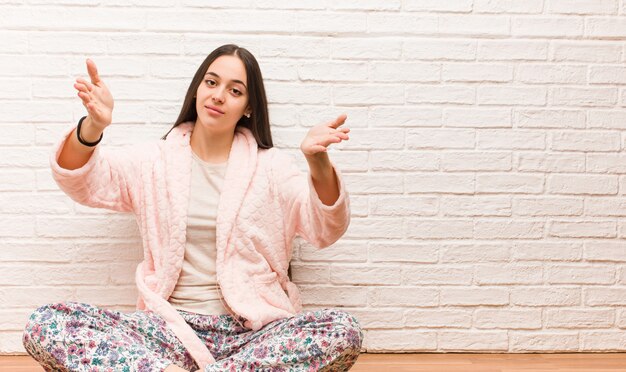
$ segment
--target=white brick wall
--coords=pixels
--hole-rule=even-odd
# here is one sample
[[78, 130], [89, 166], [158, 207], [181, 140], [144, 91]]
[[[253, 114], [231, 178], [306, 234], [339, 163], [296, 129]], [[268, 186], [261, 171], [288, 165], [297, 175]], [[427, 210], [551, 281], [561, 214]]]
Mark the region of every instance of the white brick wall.
[[84, 58], [94, 58], [116, 99], [114, 123], [105, 136], [105, 147], [161, 137], [176, 117], [189, 79], [209, 51], [230, 41], [249, 48], [259, 59], [267, 84], [275, 142], [297, 156], [299, 143], [308, 127], [346, 111], [352, 139], [332, 150], [332, 157], [343, 170], [352, 196], [353, 222], [344, 239], [321, 252], [297, 240], [293, 268], [295, 280], [301, 285], [306, 309], [339, 306], [357, 315], [365, 329], [364, 349], [370, 351], [491, 352], [560, 351], [626, 351], [626, 67], [626, 0], [450, 0], [352, 0], [312, 1], [244, 0], [223, 2], [192, 0], [103, 1], [63, 0], [0, 0], [0, 240], [0, 353], [22, 352], [21, 330], [29, 313], [44, 302], [77, 301], [132, 311], [136, 293], [131, 272], [141, 257], [140, 240], [132, 217], [75, 205], [52, 182], [46, 156], [63, 128], [84, 114], [72, 86], [76, 76], [85, 76]]

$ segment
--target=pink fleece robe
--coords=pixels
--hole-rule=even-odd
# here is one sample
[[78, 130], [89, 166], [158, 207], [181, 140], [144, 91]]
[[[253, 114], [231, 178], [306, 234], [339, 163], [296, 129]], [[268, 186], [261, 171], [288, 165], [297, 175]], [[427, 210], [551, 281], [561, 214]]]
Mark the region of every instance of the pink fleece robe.
[[[246, 319], [244, 326], [255, 331], [275, 320], [292, 316], [301, 311], [301, 302], [298, 288], [288, 279], [287, 272], [292, 253], [292, 240], [297, 234], [318, 248], [327, 247], [339, 239], [347, 229], [350, 219], [349, 199], [340, 171], [332, 164], [339, 183], [340, 196], [333, 206], [324, 205], [317, 195], [310, 175], [306, 176], [293, 163], [290, 157], [276, 149], [259, 149], [251, 131], [242, 127], [237, 127], [229, 158], [218, 209], [216, 226], [217, 242], [216, 274], [226, 303], [234, 313]], [[134, 213], [142, 235], [144, 258], [135, 271], [139, 295], [136, 308], [152, 310], [162, 316], [201, 368], [216, 361], [207, 348], [167, 300], [176, 285], [183, 262], [186, 238], [186, 227], [191, 175], [192, 156], [190, 142], [193, 123], [189, 122], [180, 125], [170, 132], [166, 140], [114, 149], [97, 146], [87, 163], [81, 168], [70, 170], [59, 167], [58, 157], [74, 126], [69, 127], [54, 148], [50, 158], [53, 176], [60, 188], [75, 201], [87, 206]]]

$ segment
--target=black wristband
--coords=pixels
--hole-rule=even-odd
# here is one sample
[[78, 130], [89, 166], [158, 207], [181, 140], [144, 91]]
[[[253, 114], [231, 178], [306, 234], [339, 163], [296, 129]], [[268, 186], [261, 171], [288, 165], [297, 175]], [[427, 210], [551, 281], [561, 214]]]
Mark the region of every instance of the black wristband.
[[80, 135], [80, 132], [82, 123], [87, 116], [84, 116], [79, 120], [76, 132], [77, 133], [77, 137], [80, 143], [84, 145], [89, 147], [93, 147], [97, 145], [102, 139], [103, 138], [103, 134], [102, 132], [100, 137], [97, 141], [93, 142], [87, 142], [82, 139]]

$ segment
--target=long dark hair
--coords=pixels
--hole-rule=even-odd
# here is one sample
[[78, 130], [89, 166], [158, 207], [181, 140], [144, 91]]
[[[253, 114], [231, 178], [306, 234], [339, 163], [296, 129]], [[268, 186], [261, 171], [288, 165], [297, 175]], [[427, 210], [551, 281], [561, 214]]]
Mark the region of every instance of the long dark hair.
[[227, 44], [219, 47], [209, 54], [197, 70], [189, 86], [179, 115], [174, 125], [161, 139], [165, 140], [170, 132], [176, 127], [182, 123], [190, 121], [196, 122], [197, 114], [194, 96], [199, 86], [202, 82], [209, 66], [219, 57], [225, 55], [237, 56], [244, 64], [247, 77], [249, 104], [252, 112], [250, 118], [244, 116], [235, 124], [250, 129], [256, 140], [258, 147], [266, 149], [273, 147], [273, 144], [270, 127], [267, 100], [261, 71], [257, 61], [253, 55], [246, 49], [233, 44]]

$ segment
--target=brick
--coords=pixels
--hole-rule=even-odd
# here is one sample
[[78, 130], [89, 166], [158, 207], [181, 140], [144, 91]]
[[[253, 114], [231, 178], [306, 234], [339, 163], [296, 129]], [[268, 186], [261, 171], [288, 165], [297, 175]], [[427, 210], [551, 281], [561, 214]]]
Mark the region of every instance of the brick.
[[[329, 81], [333, 82], [350, 81], [363, 81], [368, 79], [368, 68], [366, 63], [362, 62], [343, 62], [339, 63], [317, 62], [308, 62], [297, 65], [297, 76], [304, 81]], [[288, 76], [286, 80], [294, 80], [293, 77]], [[285, 70], [285, 66], [281, 66], [280, 70]]]
[[562, 172], [585, 172], [585, 155], [581, 153], [535, 153], [525, 152], [517, 155], [517, 170], [521, 171], [540, 172], [544, 172], [548, 173], [555, 172], [557, 173]]
[[405, 323], [407, 327], [434, 328], [471, 328], [472, 322], [472, 312], [465, 310], [448, 310], [439, 309], [435, 310], [406, 310], [405, 313], [406, 322]]
[[390, 39], [378, 38], [374, 39], [366, 38], [351, 38], [348, 37], [339, 39], [332, 39], [330, 42], [331, 55], [333, 59], [364, 60], [374, 59], [381, 60], [395, 60], [400, 57], [402, 50], [402, 42], [397, 39]]
[[582, 40], [574, 41], [566, 41], [556, 40], [551, 43], [550, 54], [550, 60], [555, 61], [580, 62], [606, 63], [611, 62], [616, 62], [620, 61], [621, 51], [620, 45], [616, 42], [596, 40], [592, 42]]
[[3, 27], [8, 29], [13, 28], [40, 29], [47, 29], [105, 31], [139, 31], [144, 24], [144, 12], [138, 9], [122, 9], [91, 7], [67, 7], [49, 7], [44, 11], [40, 11], [35, 7], [3, 8]]
[[14, 53], [19, 54], [26, 53], [29, 47], [29, 36], [32, 33], [26, 33], [22, 31], [16, 31], [2, 30], [0, 33], [0, 49], [5, 53]]
[[304, 244], [301, 241], [299, 245], [300, 249], [300, 259], [305, 262], [310, 261], [323, 261], [339, 262], [343, 261], [348, 262], [363, 262], [367, 261], [368, 254], [367, 249], [367, 245], [362, 242], [356, 240], [352, 241], [345, 239], [341, 239], [330, 247], [322, 249], [316, 248], [309, 244]]
[[3, 216], [3, 222], [0, 226], [0, 238], [11, 237], [21, 238], [27, 236], [35, 236], [36, 227], [35, 222], [33, 218], [29, 216], [25, 216], [11, 217]]
[[626, 113], [620, 111], [598, 110], [589, 110], [587, 115], [589, 116], [587, 120], [589, 128], [616, 129], [626, 129]]
[[617, 230], [616, 223], [612, 221], [551, 221], [548, 227], [550, 237], [551, 236], [565, 238], [563, 237], [576, 238], [612, 238], [617, 237]]
[[399, 33], [409, 33], [413, 35], [428, 34], [433, 34], [438, 32], [439, 28], [439, 17], [426, 15], [423, 16], [404, 13], [383, 12], [379, 13], [373, 12], [368, 14], [367, 19], [367, 32], [370, 34], [391, 34], [396, 35]]
[[548, 333], [542, 330], [537, 332], [517, 331], [510, 332], [510, 351], [569, 351], [573, 352], [578, 351], [579, 345], [578, 334], [574, 332], [570, 332]]
[[527, 0], [522, 3], [515, 0], [474, 0], [474, 5], [473, 9], [475, 13], [508, 13], [537, 14], [542, 12], [543, 8], [543, 0]]
[[512, 249], [512, 256], [515, 261], [579, 261], [582, 257], [582, 242], [572, 241], [553, 242], [545, 241], [536, 241], [534, 242], [514, 242]]
[[367, 302], [367, 288], [363, 287], [347, 286], [324, 286], [302, 285], [299, 288], [302, 294], [302, 300], [303, 304], [312, 305], [345, 306], [365, 306]]
[[588, 37], [593, 37], [619, 39], [626, 37], [626, 20], [618, 18], [596, 17], [585, 17], [585, 35]]
[[553, 132], [551, 140], [552, 145], [551, 149], [562, 151], [594, 151], [598, 152], [619, 151], [621, 144], [621, 137], [619, 132], [613, 131], [564, 131], [562, 132]]
[[430, 174], [424, 173], [422, 174], [405, 176], [405, 188], [407, 193], [451, 193], [456, 194], [473, 193], [475, 189], [475, 183], [473, 175], [455, 174]]
[[583, 35], [583, 20], [579, 18], [551, 17], [534, 17], [530, 18], [524, 17], [513, 18], [511, 22], [511, 34], [516, 37], [534, 37], [557, 38], [571, 38]]
[[441, 300], [440, 306], [489, 306], [487, 305], [498, 306], [509, 304], [509, 290], [507, 289], [492, 287], [493, 288], [483, 287], [460, 287], [456, 288], [444, 287], [441, 289], [440, 302]]
[[[440, 64], [403, 62], [381, 62], [371, 65], [369, 73], [369, 80], [376, 82], [440, 82], [441, 70]], [[348, 74], [352, 75], [357, 72], [351, 72]]]
[[544, 223], [543, 221], [526, 221], [518, 219], [514, 220], [476, 220], [474, 223], [474, 238], [479, 239], [539, 239], [543, 237]]
[[600, 66], [589, 66], [589, 82], [592, 84], [626, 84], [626, 68], [619, 66], [611, 66], [604, 65]]
[[363, 33], [367, 32], [368, 24], [366, 14], [361, 12], [309, 12], [304, 11], [295, 13], [295, 17], [286, 17], [282, 14], [281, 20], [276, 19], [277, 23], [284, 22], [286, 18], [296, 18], [296, 23], [295, 31], [299, 33], [331, 33], [335, 34], [350, 33]]
[[477, 149], [493, 149], [538, 150], [544, 149], [546, 146], [545, 132], [541, 131], [519, 130], [503, 129], [490, 129], [477, 131]]
[[439, 207], [438, 199], [434, 197], [398, 196], [382, 196], [380, 197], [372, 197], [370, 200], [370, 215], [375, 216], [432, 216], [437, 214]]
[[622, 217], [626, 216], [626, 198], [604, 198], [596, 197], [594, 198], [587, 198], [585, 205], [585, 215], [590, 216], [618, 217]]
[[506, 36], [510, 35], [510, 22], [508, 17], [502, 17], [498, 15], [442, 15], [439, 19], [439, 33], [445, 35], [457, 35], [462, 34], [468, 36]]
[[470, 149], [474, 148], [475, 142], [475, 131], [470, 129], [441, 129], [411, 129], [407, 130], [407, 146], [411, 149], [464, 149]]
[[14, 100], [29, 100], [33, 95], [38, 96], [39, 89], [31, 93], [31, 86], [32, 84], [30, 79], [24, 79], [0, 78], [0, 99], [7, 101]]
[[508, 350], [508, 338], [507, 331], [474, 331], [443, 331], [439, 333], [439, 349], [449, 351], [470, 351], [493, 350]]
[[443, 65], [443, 68], [441, 72], [441, 80], [447, 82], [510, 82], [513, 78], [513, 66], [501, 64], [480, 64], [458, 63], [452, 64], [448, 63]]
[[478, 329], [540, 329], [542, 326], [542, 313], [541, 309], [477, 309], [473, 315], [473, 326]]
[[295, 264], [291, 265], [292, 275], [292, 280], [298, 284], [303, 283], [318, 284], [322, 284], [329, 283], [330, 273], [330, 268], [326, 265], [298, 265]]
[[501, 285], [505, 284], [512, 285], [520, 285], [524, 284], [528, 285], [533, 284], [542, 284], [542, 277], [543, 269], [542, 265], [535, 265], [529, 264], [525, 265], [515, 263], [517, 264], [491, 265], [478, 265], [475, 270], [475, 283], [482, 285]]
[[265, 84], [266, 90], [271, 103], [295, 103], [318, 104], [326, 104], [330, 103], [330, 90], [328, 86], [310, 83], [311, 84], [301, 84], [297, 86], [291, 83], [283, 83], [276, 82]]
[[618, 351], [623, 351], [626, 347], [626, 339], [623, 332], [612, 330], [607, 330], [605, 331], [584, 331], [580, 333], [580, 350], [585, 351], [601, 351], [605, 352]]
[[403, 318], [403, 314], [397, 309], [373, 308], [352, 308], [344, 310], [347, 311], [356, 318], [363, 329], [390, 328], [402, 328], [404, 323]]
[[509, 261], [510, 253], [510, 244], [505, 242], [493, 244], [480, 242], [474, 243], [458, 243], [442, 244], [440, 250], [440, 263], [464, 263], [487, 262], [498, 262]]
[[585, 85], [587, 82], [587, 70], [586, 66], [552, 65], [525, 64], [519, 66], [517, 71], [516, 80], [524, 83], [535, 84], [578, 84]]
[[564, 287], [552, 286], [548, 287], [538, 286], [537, 287], [513, 288], [510, 295], [512, 305], [525, 306], [548, 306], [552, 307], [559, 306], [574, 306], [581, 305], [581, 292], [580, 287]]
[[584, 111], [580, 110], [531, 110], [521, 109], [514, 112], [514, 122], [518, 128], [554, 128], [559, 129], [572, 128], [581, 129], [585, 128], [585, 124], [586, 116]]
[[441, 163], [442, 170], [447, 171], [502, 171], [511, 170], [511, 153], [491, 152], [478, 153], [476, 152], [455, 152], [453, 153], [445, 153]]
[[[212, 9], [199, 9], [175, 11], [175, 10], [152, 11], [146, 14], [146, 31], [158, 30], [160, 32], [168, 31], [177, 32], [232, 32], [232, 25], [237, 23], [239, 32], [294, 32], [298, 23], [296, 17], [285, 17], [285, 13], [280, 11], [273, 11], [253, 10], [249, 11], [233, 10], [226, 10], [217, 12]], [[178, 21], [185, 18], [185, 22]], [[320, 24], [321, 28], [326, 24]]]
[[393, 193], [402, 193], [404, 189], [403, 184], [403, 179], [401, 174], [386, 174], [378, 173], [376, 174], [372, 173], [370, 174], [348, 174], [344, 176], [346, 182], [346, 186], [350, 191], [350, 193], [359, 194], [380, 193], [384, 194]]
[[343, 238], [375, 239], [378, 238], [384, 239], [389, 238], [404, 238], [405, 234], [403, 230], [402, 221], [400, 218], [387, 217], [383, 218], [375, 218], [370, 217], [366, 218], [352, 218], [350, 226]]
[[480, 193], [524, 193], [535, 194], [543, 192], [544, 186], [544, 175], [530, 175], [510, 173], [496, 173], [494, 174], [478, 174], [476, 177], [476, 191]]
[[[168, 54], [178, 55], [181, 51], [183, 43], [183, 35], [152, 33], [134, 33], [130, 34], [113, 35], [109, 36], [108, 52], [112, 54]], [[193, 74], [202, 61], [194, 61], [195, 68], [193, 72], [182, 77], [189, 78]], [[176, 70], [170, 65], [168, 70]]]
[[564, 194], [581, 195], [585, 194], [592, 195], [613, 195], [617, 194], [618, 186], [618, 181], [617, 176], [595, 175], [558, 174], [548, 175], [547, 190], [549, 194]]
[[368, 352], [403, 351], [437, 351], [438, 339], [436, 332], [427, 332], [416, 330], [372, 330], [367, 333], [365, 344]]
[[373, 10], [377, 11], [392, 10], [399, 10], [401, 7], [401, 0], [336, 0], [327, 5], [332, 9], [341, 10]]
[[404, 106], [390, 107], [380, 106], [382, 107], [374, 107], [370, 108], [369, 115], [367, 122], [372, 127], [436, 127], [441, 126], [442, 120], [442, 114], [441, 109]]
[[562, 87], [551, 88], [550, 92], [551, 100], [553, 105], [573, 106], [592, 107], [613, 106], [617, 101], [617, 90], [614, 88], [584, 88]]
[[100, 307], [125, 306], [134, 306], [138, 297], [138, 292], [135, 285], [129, 286], [80, 286], [75, 289], [76, 293], [73, 300], [89, 304]]
[[433, 244], [403, 243], [391, 241], [387, 242], [373, 242], [369, 243], [368, 252], [368, 257], [371, 262], [409, 262], [432, 263], [436, 263], [438, 259], [438, 248], [433, 246]]
[[444, 103], [467, 104], [473, 104], [476, 100], [476, 93], [474, 87], [456, 86], [432, 86], [411, 86], [407, 87], [407, 102], [414, 103]]
[[256, 0], [255, 4], [257, 8], [266, 9], [316, 9], [318, 10], [326, 8], [323, 2], [313, 1], [311, 0], [301, 1], [297, 3], [286, 3], [282, 1], [278, 0]]
[[433, 152], [411, 151], [371, 151], [369, 161], [371, 170], [376, 171], [434, 171], [439, 169], [439, 154]]
[[452, 0], [444, 2], [436, 0], [408, 0], [404, 2], [403, 9], [408, 11], [431, 12], [449, 12], [468, 13], [472, 11], [472, 0]]
[[441, 211], [444, 216], [511, 216], [511, 203], [510, 198], [496, 197], [476, 197], [454, 196], [444, 196], [441, 200]]
[[332, 283], [335, 284], [388, 285], [400, 285], [400, 278], [398, 275], [397, 268], [389, 266], [376, 266], [368, 264], [367, 266], [361, 265], [346, 266], [334, 265], [330, 266], [330, 278]]
[[495, 61], [499, 60], [512, 61], [518, 61], [522, 60], [531, 61], [546, 61], [548, 54], [548, 42], [544, 41], [504, 41], [486, 40], [478, 43], [477, 56], [477, 60], [482, 61]]
[[60, 214], [71, 213], [73, 209], [71, 200], [66, 195], [35, 194], [29, 193], [25, 194], [19, 193], [14, 193], [6, 194], [0, 194], [0, 213], [7, 214], [25, 214], [29, 215], [42, 214]]
[[545, 105], [547, 101], [547, 89], [544, 87], [527, 87], [523, 86], [517, 87], [510, 86], [506, 87], [498, 86], [479, 86], [477, 89], [477, 103], [480, 105], [510, 105], [514, 106], [521, 105], [525, 106], [540, 105]]
[[522, 197], [513, 199], [513, 211], [515, 215], [526, 216], [579, 216], [583, 214], [583, 199], [581, 198], [542, 197], [532, 198], [520, 198]]
[[618, 0], [602, 0], [590, 2], [582, 0], [577, 0], [573, 1], [569, 0], [550, 0], [548, 3], [548, 10], [550, 13], [565, 14], [578, 14], [582, 15], [597, 14], [617, 14], [617, 10]]
[[29, 167], [44, 167], [48, 165], [50, 153], [49, 149], [37, 147], [4, 147], [0, 149], [0, 167], [12, 167], [16, 168]]
[[626, 246], [620, 241], [586, 241], [584, 244], [584, 259], [590, 262], [597, 261], [620, 262], [626, 262]]
[[[437, 39], [423, 39], [413, 40], [407, 39], [403, 44], [403, 49], [402, 56], [406, 59], [433, 60], [472, 60], [476, 57], [477, 42], [472, 40], [466, 40], [446, 39], [446, 42], [444, 43]], [[377, 54], [387, 55], [387, 53], [381, 53], [377, 51]]]
[[545, 268], [545, 282], [551, 284], [579, 284], [583, 285], [606, 284], [611, 284], [615, 282], [615, 270], [612, 266], [604, 265], [582, 266], [562, 265], [554, 266], [550, 265]]
[[583, 288], [584, 298], [584, 304], [588, 306], [600, 306], [604, 307], [613, 305], [618, 306], [626, 306], [626, 289], [619, 287], [603, 287], [598, 286], [594, 287]]
[[[353, 85], [337, 84], [332, 86], [332, 91], [333, 103], [341, 105], [368, 104], [400, 104], [404, 103], [404, 89], [402, 85], [383, 85], [379, 84], [375, 85]], [[381, 92], [387, 92], [382, 96]]]
[[510, 128], [512, 125], [511, 114], [511, 110], [507, 109], [486, 109], [473, 108], [469, 109], [445, 109], [443, 116], [443, 126], [450, 127], [488, 128]]
[[[37, 308], [45, 304], [71, 300], [74, 296], [75, 289], [57, 286], [40, 286], [38, 282], [28, 286], [2, 286], [0, 289], [0, 301], [4, 304], [18, 304], [23, 307], [27, 307], [33, 311]], [[28, 273], [32, 276], [32, 272], [28, 271]]]
[[401, 267], [402, 284], [423, 285], [472, 285], [473, 269], [470, 267], [459, 267], [436, 265], [412, 265]]
[[457, 220], [444, 219], [440, 220], [407, 220], [407, 226], [406, 237], [421, 239], [456, 239], [471, 238], [473, 235], [473, 225], [471, 221], [465, 220]]
[[368, 290], [368, 302], [371, 306], [378, 307], [404, 306], [407, 307], [429, 307], [438, 305], [439, 290], [435, 289], [429, 289], [423, 288], [390, 286], [388, 287], [370, 287]]
[[36, 231], [39, 236], [62, 238], [78, 237], [89, 238], [97, 237], [110, 238], [122, 238], [138, 235], [138, 227], [134, 220], [129, 217], [123, 218], [116, 215], [116, 217], [109, 216], [105, 218], [101, 217], [46, 217], [37, 217], [36, 221], [37, 225]]

